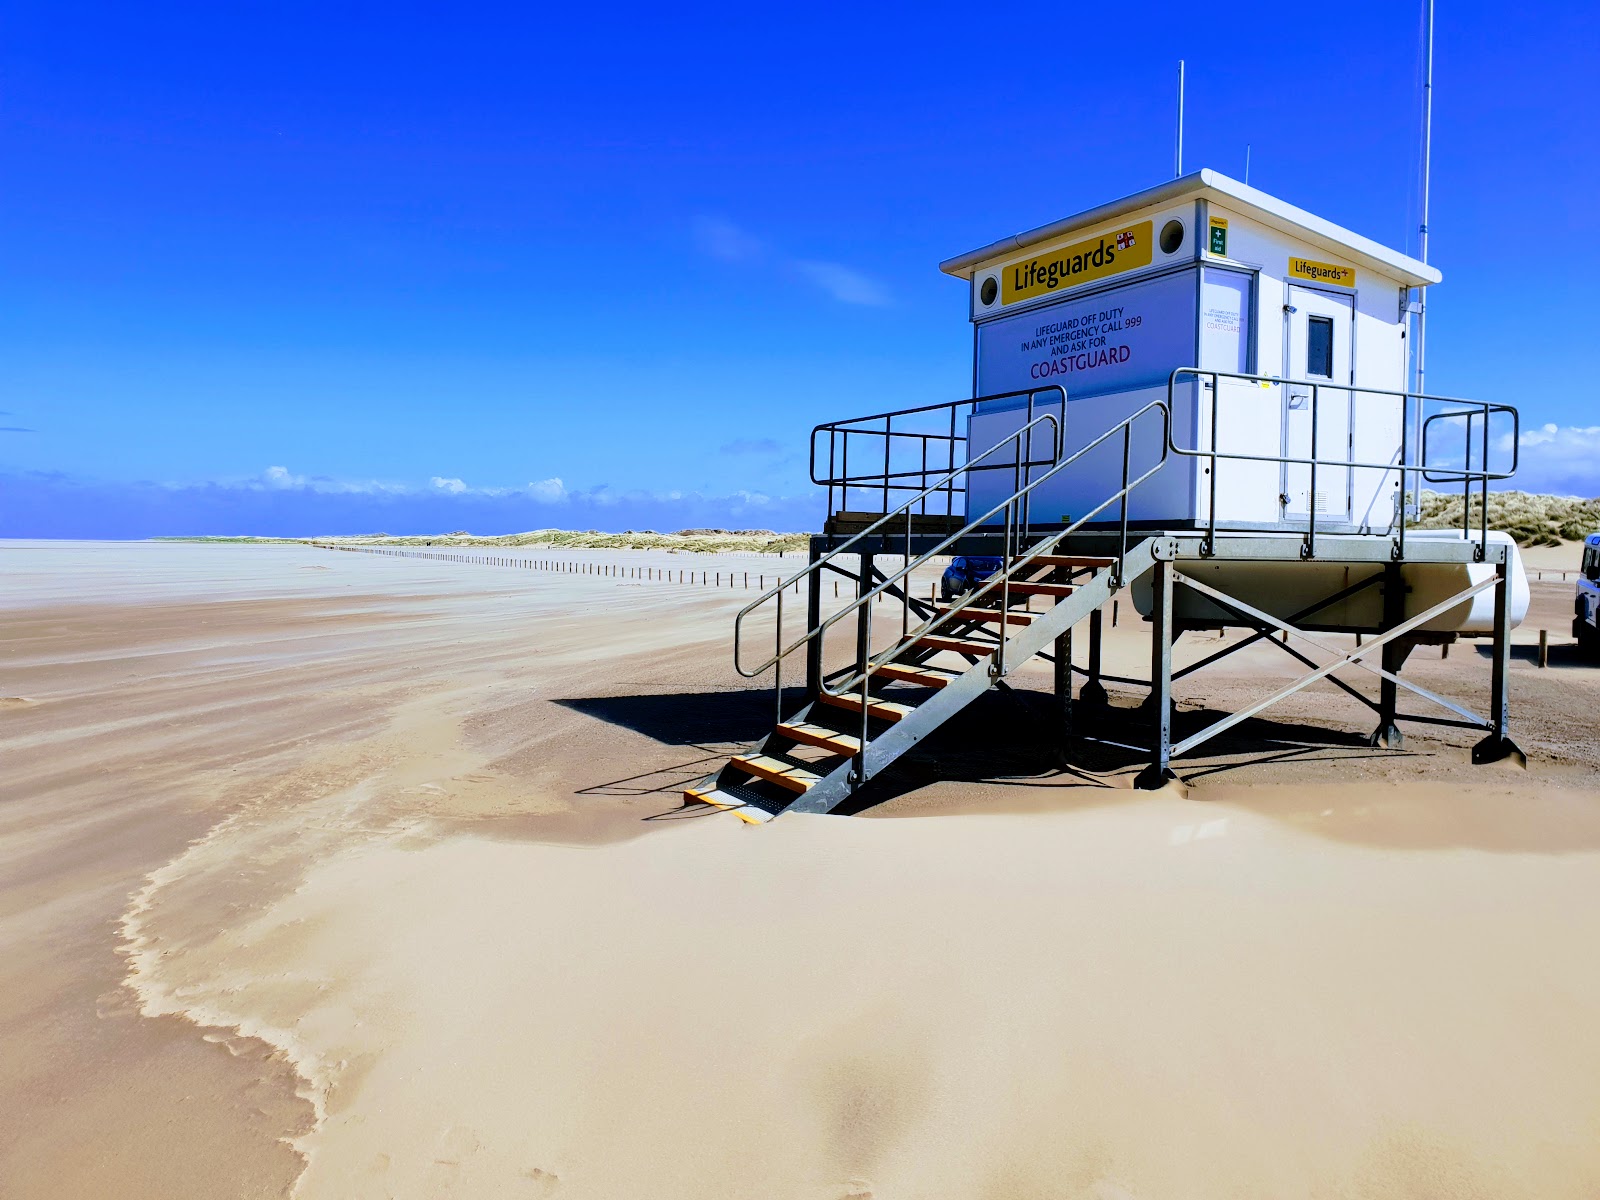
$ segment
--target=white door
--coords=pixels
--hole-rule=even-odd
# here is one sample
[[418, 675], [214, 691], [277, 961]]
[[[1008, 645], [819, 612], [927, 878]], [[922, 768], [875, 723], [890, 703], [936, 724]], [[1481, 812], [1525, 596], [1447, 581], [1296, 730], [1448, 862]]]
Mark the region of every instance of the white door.
[[[1283, 377], [1294, 382], [1284, 385], [1283, 453], [1286, 458], [1317, 459], [1314, 496], [1310, 466], [1286, 463], [1283, 474], [1282, 500], [1284, 515], [1289, 520], [1305, 519], [1314, 510], [1320, 522], [1325, 517], [1332, 523], [1348, 521], [1351, 507], [1351, 470], [1344, 464], [1350, 461], [1353, 316], [1353, 297], [1291, 286], [1285, 313], [1287, 358]], [[1315, 456], [1312, 452], [1313, 407], [1316, 427]]]

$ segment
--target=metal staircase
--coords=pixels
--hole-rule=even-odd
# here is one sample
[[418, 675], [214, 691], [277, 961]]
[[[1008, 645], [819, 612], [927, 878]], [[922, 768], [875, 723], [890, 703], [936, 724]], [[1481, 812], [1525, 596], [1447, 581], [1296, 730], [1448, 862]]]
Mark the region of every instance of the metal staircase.
[[[892, 472], [888, 445], [894, 437], [926, 437], [885, 428], [883, 492], [894, 486], [915, 494], [745, 607], [736, 619], [735, 662], [746, 678], [774, 669], [779, 708], [774, 729], [757, 749], [733, 757], [720, 770], [684, 790], [685, 799], [732, 810], [744, 820], [758, 824], [786, 812], [828, 813], [960, 711], [1035, 656], [1054, 647], [1060, 664], [1069, 632], [1171, 552], [1167, 538], [1142, 536], [1129, 545], [1127, 496], [1165, 464], [1169, 439], [1170, 409], [1156, 400], [1069, 456], [1062, 457], [1059, 419], [1051, 412], [1032, 417], [995, 445], [944, 472], [923, 470], [915, 487], [887, 482], [919, 474]], [[1035, 489], [1101, 446], [1120, 441], [1124, 452], [1121, 487], [1065, 529], [1037, 534], [1029, 522], [1029, 498]], [[939, 555], [963, 552], [973, 544], [1000, 551], [1001, 567], [977, 587], [945, 604], [912, 596], [912, 575]], [[1011, 471], [1011, 492], [1001, 503], [943, 536], [917, 529], [930, 497], [948, 498], [979, 471]], [[748, 668], [741, 657], [745, 618], [770, 604], [776, 607], [774, 653]], [[1093, 557], [1060, 553], [1061, 544], [1085, 523], [1110, 517], [1119, 523], [1113, 553]], [[802, 651], [807, 656], [808, 696], [796, 712], [783, 713], [783, 660]], [[855, 633], [854, 661], [827, 676], [823, 672], [825, 636], [841, 624]], [[826, 617], [821, 616], [822, 573], [829, 570], [849, 576], [855, 584], [855, 598]], [[1144, 422], [1159, 427], [1156, 461], [1136, 475], [1129, 473], [1134, 429]], [[803, 590], [809, 599], [806, 631], [790, 643], [784, 643], [783, 597]], [[887, 599], [899, 612], [893, 637], [874, 639], [875, 606]], [[894, 551], [900, 565], [879, 572], [875, 560]], [[1048, 457], [1035, 457], [1038, 444], [1048, 436]], [[854, 571], [840, 562], [846, 555], [858, 560]]]

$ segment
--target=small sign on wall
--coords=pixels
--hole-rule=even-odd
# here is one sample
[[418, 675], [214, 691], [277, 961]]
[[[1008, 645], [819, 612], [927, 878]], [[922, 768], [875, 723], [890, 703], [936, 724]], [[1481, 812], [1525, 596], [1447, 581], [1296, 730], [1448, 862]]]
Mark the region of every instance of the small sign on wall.
[[1354, 287], [1356, 282], [1356, 273], [1353, 268], [1292, 257], [1288, 261], [1288, 277], [1294, 281], [1328, 284], [1345, 287]]
[[1227, 219], [1218, 217], [1211, 217], [1209, 223], [1209, 254], [1226, 257], [1227, 252]]

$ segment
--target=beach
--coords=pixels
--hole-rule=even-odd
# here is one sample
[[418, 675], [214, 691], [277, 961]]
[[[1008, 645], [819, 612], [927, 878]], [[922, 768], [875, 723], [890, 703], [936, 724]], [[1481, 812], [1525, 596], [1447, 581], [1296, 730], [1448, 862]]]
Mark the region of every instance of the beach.
[[[758, 591], [662, 581], [665, 570], [767, 577], [802, 565], [793, 557], [570, 550], [526, 556], [620, 570], [602, 574], [348, 553], [301, 545], [4, 543], [0, 605], [0, 929], [9, 952], [0, 973], [0, 1195], [7, 1197], [894, 1197], [1593, 1196], [1600, 1186], [1600, 676], [1568, 646], [1572, 584], [1539, 579], [1513, 654], [1511, 728], [1529, 766], [1471, 767], [1472, 730], [1420, 727], [1399, 754], [1365, 748], [1367, 711], [1328, 688], [1294, 696], [1248, 734], [1178, 764], [1191, 796], [1132, 791], [1133, 760], [1088, 756], [1076, 771], [1057, 771], [1017, 713], [1046, 704], [1047, 665], [1018, 672], [1020, 700], [992, 692], [904, 764], [857, 816], [789, 816], [759, 828], [681, 798], [682, 790], [771, 726], [772, 693], [732, 669], [731, 622]], [[1267, 693], [1299, 668], [1262, 644], [1176, 689], [1191, 714]], [[1407, 678], [1481, 710], [1489, 676], [1481, 646], [1414, 654]], [[1138, 672], [1146, 629], [1125, 605], [1107, 646], [1107, 670]], [[1220, 644], [1196, 634], [1178, 643], [1185, 662]], [[1550, 669], [1535, 660], [1539, 628], [1552, 637]]]

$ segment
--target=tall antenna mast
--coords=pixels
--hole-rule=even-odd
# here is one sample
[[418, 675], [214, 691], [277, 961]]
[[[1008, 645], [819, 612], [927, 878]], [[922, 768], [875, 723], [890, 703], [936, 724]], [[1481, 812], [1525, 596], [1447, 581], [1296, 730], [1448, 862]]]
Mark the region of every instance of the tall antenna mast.
[[1184, 95], [1184, 60], [1180, 60], [1178, 66], [1177, 101], [1177, 123], [1175, 153], [1175, 178], [1182, 176]]
[[[1422, 124], [1419, 256], [1423, 263], [1428, 263], [1428, 229], [1430, 194], [1434, 24], [1434, 0], [1424, 0], [1425, 19], [1424, 36], [1424, 68]], [[1415, 354], [1415, 390], [1419, 395], [1424, 391], [1426, 287], [1418, 287]]]

